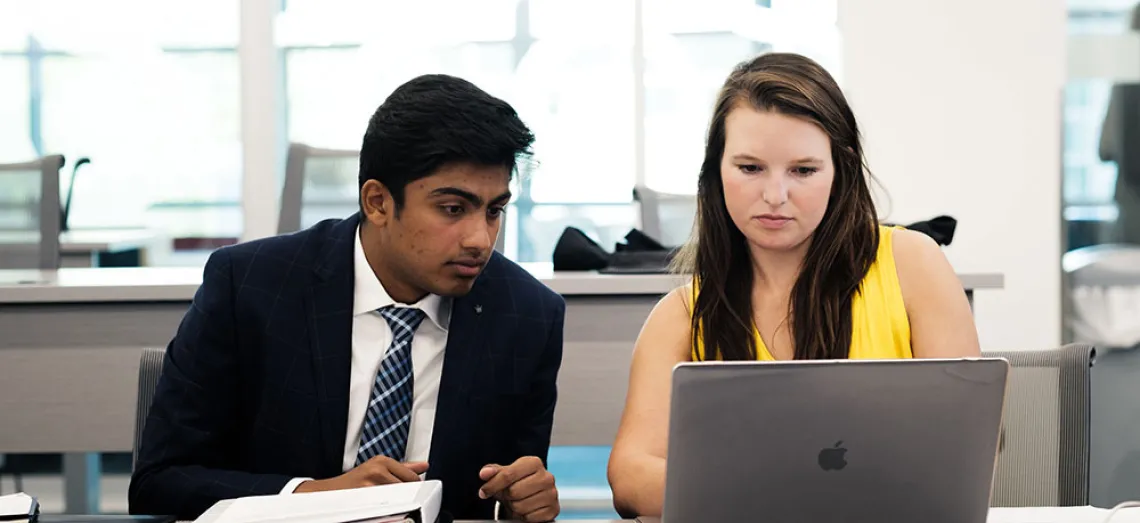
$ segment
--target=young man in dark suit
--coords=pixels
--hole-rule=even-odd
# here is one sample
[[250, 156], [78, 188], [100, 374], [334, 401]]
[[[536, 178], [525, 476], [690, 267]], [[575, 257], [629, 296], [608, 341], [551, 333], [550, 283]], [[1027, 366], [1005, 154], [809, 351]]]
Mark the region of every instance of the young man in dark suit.
[[363, 141], [359, 172], [361, 212], [349, 219], [324, 221], [307, 230], [220, 249], [207, 262], [203, 282], [166, 353], [163, 371], [144, 431], [129, 492], [130, 512], [194, 518], [220, 500], [242, 496], [343, 489], [429, 478], [443, 480], [443, 510], [458, 519], [490, 518], [498, 505], [502, 515], [527, 521], [551, 521], [560, 511], [553, 475], [545, 470], [562, 352], [564, 300], [494, 249], [517, 159], [528, 153], [534, 137], [509, 104], [456, 77], [431, 75], [414, 79], [394, 91], [372, 117]]

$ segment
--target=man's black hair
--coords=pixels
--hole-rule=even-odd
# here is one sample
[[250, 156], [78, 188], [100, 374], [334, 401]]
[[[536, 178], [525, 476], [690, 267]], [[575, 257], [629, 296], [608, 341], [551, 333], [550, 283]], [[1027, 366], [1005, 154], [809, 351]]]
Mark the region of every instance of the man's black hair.
[[409, 183], [428, 176], [444, 165], [454, 163], [470, 163], [482, 166], [505, 166], [512, 175], [518, 158], [530, 154], [534, 135], [508, 103], [489, 94], [468, 81], [450, 75], [432, 74], [417, 77], [400, 86], [387, 98], [370, 119], [361, 148], [359, 178], [360, 187], [368, 180], [377, 180], [390, 190], [397, 209], [404, 205], [404, 189]]

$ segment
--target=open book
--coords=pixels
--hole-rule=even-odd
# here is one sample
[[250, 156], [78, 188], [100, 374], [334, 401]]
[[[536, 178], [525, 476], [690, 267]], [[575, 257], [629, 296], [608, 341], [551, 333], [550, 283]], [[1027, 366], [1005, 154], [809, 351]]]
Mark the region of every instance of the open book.
[[337, 491], [259, 496], [220, 501], [198, 518], [195, 523], [434, 523], [438, 517], [442, 494], [442, 484], [435, 480], [396, 484]]

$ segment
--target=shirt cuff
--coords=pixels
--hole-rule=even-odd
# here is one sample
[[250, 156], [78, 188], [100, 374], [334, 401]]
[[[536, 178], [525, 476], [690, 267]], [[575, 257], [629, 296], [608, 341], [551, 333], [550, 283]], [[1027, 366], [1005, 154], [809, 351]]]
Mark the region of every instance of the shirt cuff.
[[280, 494], [289, 494], [293, 493], [300, 484], [306, 481], [312, 480], [312, 478], [294, 478], [285, 485], [280, 492]]

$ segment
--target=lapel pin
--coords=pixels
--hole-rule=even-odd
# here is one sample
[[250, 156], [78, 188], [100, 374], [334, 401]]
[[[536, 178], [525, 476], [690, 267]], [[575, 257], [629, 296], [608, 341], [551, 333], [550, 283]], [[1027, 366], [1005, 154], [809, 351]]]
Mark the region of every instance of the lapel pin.
[[481, 314], [483, 308], [482, 307], [480, 304], [476, 304], [474, 307], [475, 313], [477, 314]]

